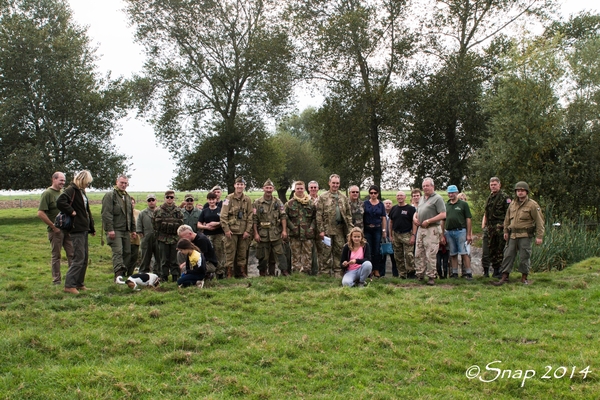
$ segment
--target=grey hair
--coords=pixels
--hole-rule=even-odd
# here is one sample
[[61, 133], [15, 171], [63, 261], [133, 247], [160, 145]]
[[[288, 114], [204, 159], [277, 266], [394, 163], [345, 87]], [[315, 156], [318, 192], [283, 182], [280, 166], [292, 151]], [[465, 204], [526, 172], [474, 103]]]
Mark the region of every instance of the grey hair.
[[185, 224], [180, 226], [179, 227], [177, 230], [177, 234], [179, 235], [184, 232], [188, 231], [193, 233], [193, 229], [190, 227], [192, 226], [186, 225]]

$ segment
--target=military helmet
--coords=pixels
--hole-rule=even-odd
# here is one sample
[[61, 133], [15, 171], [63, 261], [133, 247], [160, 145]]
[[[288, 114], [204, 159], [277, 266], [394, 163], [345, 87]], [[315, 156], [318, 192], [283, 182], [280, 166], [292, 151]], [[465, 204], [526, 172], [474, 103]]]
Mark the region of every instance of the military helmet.
[[517, 182], [514, 189], [515, 189], [515, 192], [518, 189], [522, 189], [527, 191], [529, 194], [529, 187], [527, 183], [523, 181], [519, 181], [521, 182]]

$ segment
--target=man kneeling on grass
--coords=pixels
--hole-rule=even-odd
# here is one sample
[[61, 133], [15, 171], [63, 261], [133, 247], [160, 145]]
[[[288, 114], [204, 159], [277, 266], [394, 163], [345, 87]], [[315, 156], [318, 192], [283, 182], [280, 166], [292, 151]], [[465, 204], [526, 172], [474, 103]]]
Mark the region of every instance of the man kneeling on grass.
[[181, 239], [177, 244], [177, 250], [187, 257], [186, 258], [185, 262], [180, 265], [181, 277], [177, 280], [177, 284], [182, 288], [193, 285], [195, 285], [199, 288], [203, 288], [206, 271], [206, 266], [205, 257], [200, 252], [199, 248], [187, 239]]
[[358, 280], [358, 286], [362, 287], [366, 286], [366, 280], [372, 271], [371, 254], [370, 248], [368, 243], [365, 239], [361, 228], [354, 227], [347, 236], [347, 241], [342, 250], [340, 265], [344, 273], [342, 280], [342, 285], [352, 287]]

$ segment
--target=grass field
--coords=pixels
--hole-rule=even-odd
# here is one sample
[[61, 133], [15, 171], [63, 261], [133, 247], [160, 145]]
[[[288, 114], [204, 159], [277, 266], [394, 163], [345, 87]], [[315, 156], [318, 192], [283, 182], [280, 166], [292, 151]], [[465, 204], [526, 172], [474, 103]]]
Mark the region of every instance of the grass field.
[[[319, 399], [597, 399], [600, 392], [598, 330], [600, 323], [600, 259], [590, 259], [559, 272], [532, 274], [530, 287], [514, 283], [496, 288], [485, 279], [441, 281], [434, 287], [388, 278], [375, 281], [365, 289], [341, 288], [338, 280], [319, 277], [259, 278], [213, 282], [204, 289], [179, 289], [169, 282], [157, 290], [130, 291], [127, 287], [113, 284], [109, 247], [101, 247], [99, 237], [90, 238], [91, 258], [85, 285], [92, 289], [77, 296], [64, 294], [61, 287], [51, 286], [49, 246], [42, 223], [35, 216], [36, 209], [0, 210], [0, 327], [0, 399], [108, 399], [119, 398], [156, 399], [184, 398]], [[99, 222], [99, 205], [92, 208]]]

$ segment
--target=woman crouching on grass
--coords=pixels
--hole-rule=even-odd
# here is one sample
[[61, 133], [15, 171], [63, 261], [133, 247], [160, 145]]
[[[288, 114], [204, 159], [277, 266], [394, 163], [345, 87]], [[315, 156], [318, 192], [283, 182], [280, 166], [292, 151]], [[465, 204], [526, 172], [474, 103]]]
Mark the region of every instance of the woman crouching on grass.
[[358, 280], [358, 286], [362, 287], [366, 286], [366, 280], [372, 272], [372, 264], [370, 260], [371, 256], [370, 246], [365, 239], [361, 229], [355, 226], [348, 235], [348, 242], [344, 246], [342, 252], [341, 260], [340, 264], [345, 273], [342, 280], [342, 285], [352, 287]]
[[198, 248], [189, 239], [181, 239], [177, 244], [177, 250], [186, 256], [186, 261], [180, 265], [181, 277], [176, 281], [180, 288], [189, 287], [187, 286], [195, 285], [201, 288], [204, 286], [204, 281], [206, 273], [206, 264], [205, 259]]

